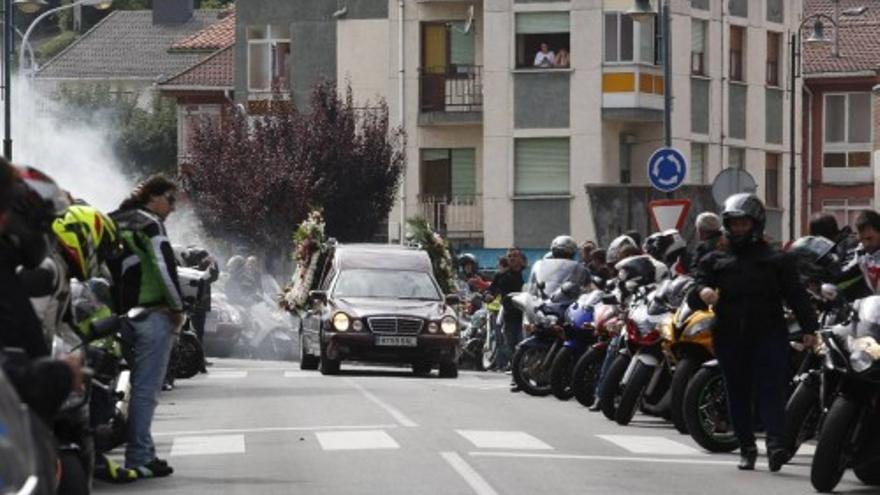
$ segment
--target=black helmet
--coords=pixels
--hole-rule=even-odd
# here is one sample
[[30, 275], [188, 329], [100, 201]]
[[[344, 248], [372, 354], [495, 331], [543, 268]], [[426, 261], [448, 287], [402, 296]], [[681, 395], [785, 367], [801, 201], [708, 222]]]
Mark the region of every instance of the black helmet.
[[463, 266], [467, 264], [472, 264], [479, 267], [477, 258], [473, 254], [469, 253], [464, 253], [459, 256], [458, 259], [459, 266]]
[[687, 245], [680, 233], [675, 229], [670, 229], [665, 231], [655, 233], [647, 237], [644, 242], [643, 251], [657, 260], [667, 264], [671, 264], [676, 262], [686, 249]]
[[[753, 194], [745, 193], [740, 193], [728, 197], [725, 201], [722, 213], [722, 218], [724, 227], [731, 241], [734, 246], [740, 246], [763, 239], [763, 235], [766, 219], [765, 207], [759, 198]], [[739, 218], [750, 218], [754, 224], [749, 234], [740, 238], [733, 237], [730, 232], [730, 221]]]
[[17, 180], [13, 186], [11, 200], [6, 215], [6, 221], [3, 235], [14, 249], [17, 258], [14, 262], [30, 269], [37, 267], [47, 254], [49, 247], [48, 234], [52, 232], [51, 225], [56, 218], [64, 214], [65, 210], [70, 204], [69, 197], [52, 179], [38, 170], [28, 167], [16, 168]]
[[567, 235], [556, 236], [551, 243], [550, 250], [553, 258], [564, 259], [573, 259], [577, 253], [578, 245], [572, 237]]
[[789, 246], [788, 251], [795, 256], [799, 274], [804, 282], [811, 281], [819, 283], [829, 281], [839, 261], [838, 257], [835, 251], [835, 243], [822, 236], [805, 236], [798, 239]]

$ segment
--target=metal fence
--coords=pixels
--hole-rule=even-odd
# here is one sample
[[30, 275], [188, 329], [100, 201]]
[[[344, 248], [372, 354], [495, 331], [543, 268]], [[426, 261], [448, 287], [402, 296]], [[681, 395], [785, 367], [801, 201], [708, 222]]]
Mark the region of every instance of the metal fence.
[[478, 195], [457, 195], [453, 196], [419, 196], [419, 202], [420, 212], [436, 230], [445, 236], [454, 237], [482, 237], [483, 227], [483, 218], [482, 197]]
[[466, 65], [451, 65], [444, 67], [429, 67], [420, 69], [420, 111], [425, 112], [475, 112], [482, 111], [483, 100], [482, 89], [482, 66]]

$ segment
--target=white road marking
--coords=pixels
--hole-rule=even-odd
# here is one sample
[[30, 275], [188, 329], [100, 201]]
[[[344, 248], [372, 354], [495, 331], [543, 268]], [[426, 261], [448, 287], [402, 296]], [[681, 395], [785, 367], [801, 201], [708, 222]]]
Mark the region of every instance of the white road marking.
[[244, 435], [223, 435], [219, 436], [196, 436], [176, 438], [174, 439], [170, 455], [172, 457], [200, 455], [237, 454], [242, 454], [246, 451], [245, 446]]
[[345, 425], [294, 427], [276, 427], [231, 429], [198, 430], [180, 431], [174, 431], [153, 433], [153, 437], [176, 436], [205, 435], [248, 433], [300, 432], [298, 431], [324, 431], [347, 430], [382, 429], [396, 428], [399, 425], [393, 424], [380, 424], [378, 425], [367, 425], [357, 426]]
[[454, 452], [441, 452], [440, 454], [443, 458], [465, 481], [474, 491], [478, 495], [498, 495], [488, 482], [478, 473], [458, 454]]
[[706, 454], [692, 447], [663, 437], [655, 436], [619, 435], [597, 435], [597, 437], [617, 445], [635, 454], [670, 455], [706, 455]]
[[346, 378], [346, 381], [359, 391], [365, 397], [376, 404], [390, 414], [401, 426], [408, 427], [416, 427], [419, 425], [413, 421], [396, 408], [383, 401], [357, 383], [353, 380]]
[[519, 431], [488, 431], [466, 430], [456, 430], [456, 432], [472, 443], [476, 448], [497, 449], [540, 450], [552, 450], [552, 447], [535, 437], [527, 433]]
[[249, 375], [247, 371], [219, 371], [211, 370], [206, 376], [210, 379], [240, 379], [245, 378]]
[[288, 370], [283, 373], [284, 378], [318, 378], [322, 376], [318, 373], [306, 371], [294, 371]]
[[548, 459], [571, 460], [599, 461], [622, 462], [639, 462], [659, 464], [681, 464], [704, 465], [724, 465], [728, 466], [735, 465], [736, 461], [720, 461], [701, 459], [690, 459], [680, 458], [676, 459], [664, 458], [635, 457], [617, 456], [587, 455], [562, 454], [540, 453], [512, 452], [470, 452], [469, 455], [473, 457], [523, 458], [530, 459]]
[[370, 430], [368, 431], [350, 431], [328, 432], [320, 432], [315, 434], [321, 446], [325, 451], [336, 450], [364, 450], [387, 449], [396, 449], [400, 448], [399, 444], [389, 435], [384, 430]]

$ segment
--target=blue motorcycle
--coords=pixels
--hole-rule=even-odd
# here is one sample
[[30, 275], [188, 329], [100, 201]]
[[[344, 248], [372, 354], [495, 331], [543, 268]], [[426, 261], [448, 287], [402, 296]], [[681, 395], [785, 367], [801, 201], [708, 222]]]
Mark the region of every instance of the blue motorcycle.
[[568, 400], [574, 396], [572, 381], [574, 366], [581, 356], [595, 344], [597, 340], [594, 323], [594, 313], [596, 306], [602, 301], [603, 291], [596, 290], [583, 295], [566, 310], [565, 339], [562, 347], [556, 354], [553, 360], [550, 371], [550, 384], [553, 395], [560, 400]]

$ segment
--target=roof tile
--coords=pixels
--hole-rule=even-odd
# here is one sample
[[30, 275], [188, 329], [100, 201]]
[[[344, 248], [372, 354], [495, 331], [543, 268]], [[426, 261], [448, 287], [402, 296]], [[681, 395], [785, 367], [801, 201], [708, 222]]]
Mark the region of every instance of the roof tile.
[[[832, 44], [819, 45], [802, 42], [802, 68], [805, 75], [824, 73], [851, 73], [877, 70], [880, 66], [880, 9], [871, 7], [858, 17], [839, 17], [839, 25], [838, 56], [834, 57]], [[834, 2], [830, 0], [806, 0], [804, 7], [804, 17], [818, 13], [823, 13], [834, 18]], [[865, 0], [840, 0], [839, 4], [840, 12], [865, 5]], [[825, 22], [826, 36], [832, 39], [836, 34], [833, 26]], [[802, 41], [806, 40], [811, 30], [809, 22], [802, 31]]]
[[218, 22], [194, 34], [172, 44], [171, 50], [218, 50], [229, 46], [235, 43], [235, 21], [236, 17], [234, 11]]
[[176, 86], [180, 87], [229, 89], [234, 87], [235, 52], [234, 47], [230, 45], [205, 59], [165, 82], [160, 85], [165, 89], [172, 89]]

